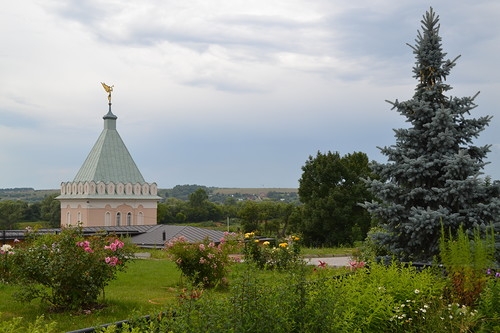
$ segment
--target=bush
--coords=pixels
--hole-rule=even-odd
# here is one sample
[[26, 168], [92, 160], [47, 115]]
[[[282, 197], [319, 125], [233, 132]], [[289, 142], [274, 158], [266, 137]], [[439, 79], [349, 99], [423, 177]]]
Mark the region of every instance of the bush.
[[201, 285], [205, 288], [211, 288], [217, 286], [227, 286], [227, 281], [228, 265], [230, 262], [229, 254], [238, 243], [236, 239], [236, 234], [226, 233], [224, 239], [222, 239], [218, 245], [208, 239], [197, 243], [189, 243], [185, 237], [181, 236], [169, 241], [166, 245], [166, 249], [177, 266], [181, 271], [183, 275], [189, 279], [192, 284], [197, 285]]
[[28, 240], [16, 250], [14, 257], [16, 276], [22, 288], [17, 296], [22, 301], [29, 301], [38, 298], [52, 305], [54, 310], [74, 310], [89, 309], [96, 306], [99, 295], [104, 292], [104, 288], [116, 275], [117, 271], [124, 269], [126, 263], [131, 257], [132, 253], [129, 245], [115, 237], [102, 234], [84, 238], [81, 228], [70, 228], [63, 228], [60, 234], [40, 234], [35, 232], [29, 235]]
[[261, 269], [276, 269], [280, 270], [293, 268], [297, 266], [297, 264], [302, 263], [302, 259], [300, 255], [300, 238], [296, 236], [289, 236], [276, 244], [266, 241], [261, 242], [258, 238], [255, 237], [255, 233], [245, 233], [245, 246], [244, 251], [245, 261], [253, 262]]

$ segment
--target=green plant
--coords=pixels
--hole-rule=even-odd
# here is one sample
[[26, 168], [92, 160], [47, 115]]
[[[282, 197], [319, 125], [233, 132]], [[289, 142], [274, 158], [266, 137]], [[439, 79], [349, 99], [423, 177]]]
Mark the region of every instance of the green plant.
[[487, 271], [488, 279], [480, 296], [478, 308], [481, 319], [480, 332], [500, 332], [500, 272], [489, 269]]
[[236, 234], [226, 233], [225, 238], [217, 245], [208, 239], [197, 243], [191, 243], [183, 236], [177, 237], [166, 244], [166, 249], [177, 266], [186, 277], [195, 285], [201, 284], [204, 288], [209, 288], [217, 286], [227, 286], [227, 271], [230, 261], [229, 254], [238, 243]]
[[15, 253], [14, 248], [14, 247], [8, 244], [4, 244], [0, 249], [0, 283], [7, 283], [11, 280], [12, 276], [13, 254]]
[[17, 295], [21, 301], [29, 301], [38, 298], [49, 303], [56, 310], [87, 310], [96, 306], [99, 295], [104, 292], [104, 287], [115, 277], [117, 272], [124, 269], [126, 263], [131, 257], [130, 246], [115, 237], [102, 234], [84, 238], [81, 228], [64, 228], [59, 234], [46, 234], [32, 233], [22, 247], [17, 248], [14, 256], [15, 268], [15, 274], [21, 286], [21, 290]]
[[300, 255], [300, 238], [296, 236], [290, 236], [275, 244], [273, 244], [269, 241], [261, 241], [256, 237], [254, 232], [244, 234], [245, 240], [244, 255], [246, 261], [250, 261], [256, 264], [258, 268], [263, 269], [279, 269], [279, 270], [295, 268], [297, 264], [302, 263], [302, 259]]
[[450, 231], [447, 238], [443, 227], [440, 242], [440, 259], [446, 269], [449, 282], [446, 293], [451, 303], [456, 303], [468, 306], [476, 305], [477, 301], [487, 282], [487, 277], [485, 273], [492, 264], [494, 260], [495, 243], [494, 234], [487, 234], [482, 238], [478, 229], [474, 231], [472, 239], [471, 240], [461, 226], [455, 238]]
[[17, 333], [15, 332], [24, 333], [49, 333], [56, 332], [55, 328], [56, 322], [44, 323], [44, 315], [37, 317], [35, 321], [27, 326], [23, 326], [23, 317], [16, 317], [6, 321], [0, 321], [0, 333]]

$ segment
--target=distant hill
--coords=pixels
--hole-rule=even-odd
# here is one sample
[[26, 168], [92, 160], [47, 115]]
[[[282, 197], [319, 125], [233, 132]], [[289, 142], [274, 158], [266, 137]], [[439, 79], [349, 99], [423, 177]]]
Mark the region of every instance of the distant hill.
[[[183, 200], [187, 200], [189, 194], [194, 192], [198, 188], [204, 188], [215, 201], [223, 202], [223, 198], [218, 197], [233, 196], [239, 198], [251, 196], [279, 199], [285, 197], [294, 201], [298, 193], [298, 188], [227, 188], [207, 187], [200, 185], [178, 185], [171, 189], [159, 189], [159, 195], [163, 197], [175, 197]], [[19, 200], [29, 202], [38, 202], [43, 200], [48, 195], [57, 194], [61, 191], [57, 189], [37, 190], [30, 188], [4, 188], [0, 190], [0, 200]]]
[[19, 200], [27, 202], [38, 202], [43, 200], [47, 195], [51, 195], [60, 192], [60, 190], [53, 189], [43, 190], [36, 190], [32, 188], [2, 188], [0, 191], [0, 200]]
[[214, 188], [213, 191], [214, 194], [222, 194], [226, 195], [237, 194], [244, 194], [257, 195], [266, 194], [266, 196], [269, 192], [286, 193], [298, 193], [298, 188]]

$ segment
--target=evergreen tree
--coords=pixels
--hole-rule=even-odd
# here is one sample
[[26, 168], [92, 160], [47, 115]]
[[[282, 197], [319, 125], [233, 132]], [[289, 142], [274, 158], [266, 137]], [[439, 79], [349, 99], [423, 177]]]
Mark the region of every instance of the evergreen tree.
[[376, 218], [385, 232], [376, 234], [374, 241], [383, 246], [391, 253], [405, 260], [430, 260], [438, 251], [438, 242], [442, 223], [445, 229], [455, 233], [461, 224], [466, 231], [478, 227], [486, 227], [499, 221], [500, 204], [498, 185], [480, 177], [490, 145], [480, 147], [473, 145], [473, 141], [491, 120], [490, 116], [471, 118], [470, 111], [476, 107], [473, 97], [449, 97], [444, 94], [452, 89], [445, 81], [458, 57], [451, 61], [444, 59], [446, 55], [442, 50], [439, 32], [439, 18], [431, 8], [423, 17], [421, 29], [418, 33], [414, 46], [410, 45], [416, 58], [413, 73], [418, 82], [413, 98], [404, 102], [389, 102], [412, 125], [405, 129], [395, 129], [396, 145], [379, 149], [389, 159], [387, 164], [374, 163], [372, 171], [381, 178], [366, 180], [370, 188], [379, 201], [366, 202], [362, 205]]

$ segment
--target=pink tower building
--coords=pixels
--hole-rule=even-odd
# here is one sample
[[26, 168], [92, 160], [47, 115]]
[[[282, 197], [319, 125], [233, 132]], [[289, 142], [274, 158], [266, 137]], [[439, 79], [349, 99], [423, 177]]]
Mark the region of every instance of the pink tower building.
[[104, 117], [104, 128], [89, 154], [73, 180], [74, 181], [61, 183], [61, 194], [57, 197], [61, 205], [61, 226], [80, 224], [85, 227], [108, 226], [157, 225], [157, 204], [160, 198], [157, 194], [157, 183], [147, 183], [138, 168], [116, 129], [116, 123], [117, 117], [111, 112], [111, 90], [108, 95], [109, 103], [109, 111]]

